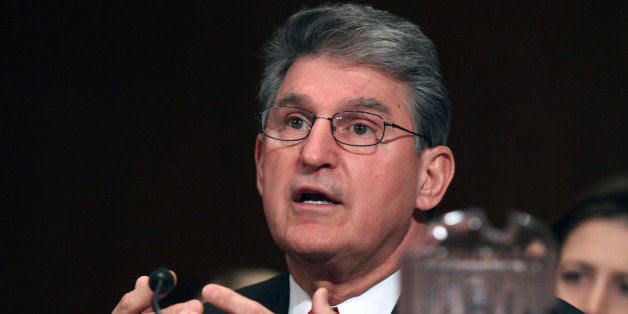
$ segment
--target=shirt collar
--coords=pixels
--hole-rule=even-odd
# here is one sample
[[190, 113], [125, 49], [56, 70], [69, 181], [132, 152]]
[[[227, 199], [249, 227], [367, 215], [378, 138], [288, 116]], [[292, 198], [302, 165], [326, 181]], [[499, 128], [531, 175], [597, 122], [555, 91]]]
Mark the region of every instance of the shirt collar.
[[[356, 313], [363, 314], [370, 314], [391, 313], [396, 304], [400, 294], [400, 271], [397, 271], [362, 294], [346, 300], [336, 306], [341, 314], [352, 314]], [[291, 275], [289, 279], [290, 292], [289, 314], [307, 314], [311, 309], [312, 302], [310, 297], [294, 280]]]

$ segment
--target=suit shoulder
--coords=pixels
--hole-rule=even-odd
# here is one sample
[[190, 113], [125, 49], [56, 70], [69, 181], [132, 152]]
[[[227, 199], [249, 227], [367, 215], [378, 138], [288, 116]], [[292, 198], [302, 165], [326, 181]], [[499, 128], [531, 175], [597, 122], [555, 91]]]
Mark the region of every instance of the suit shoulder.
[[[236, 290], [240, 294], [263, 305], [264, 306], [275, 313], [287, 313], [289, 300], [289, 273], [283, 273], [267, 280]], [[204, 314], [220, 314], [225, 312], [218, 309], [209, 303], [205, 303]]]
[[270, 294], [275, 295], [280, 293], [284, 291], [288, 293], [289, 287], [289, 273], [283, 273], [264, 281], [248, 286], [235, 290], [240, 294], [254, 300], [262, 299]]

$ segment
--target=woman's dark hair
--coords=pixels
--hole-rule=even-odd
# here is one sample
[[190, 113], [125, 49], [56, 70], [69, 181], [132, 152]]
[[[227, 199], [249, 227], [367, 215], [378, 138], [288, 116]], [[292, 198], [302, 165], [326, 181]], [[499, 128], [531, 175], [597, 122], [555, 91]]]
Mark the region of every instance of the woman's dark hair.
[[628, 223], [628, 175], [613, 178], [605, 181], [592, 191], [579, 200], [574, 206], [554, 224], [552, 228], [557, 238], [559, 245], [561, 246], [573, 230], [584, 222], [591, 219], [598, 218], [613, 220], [624, 220]]

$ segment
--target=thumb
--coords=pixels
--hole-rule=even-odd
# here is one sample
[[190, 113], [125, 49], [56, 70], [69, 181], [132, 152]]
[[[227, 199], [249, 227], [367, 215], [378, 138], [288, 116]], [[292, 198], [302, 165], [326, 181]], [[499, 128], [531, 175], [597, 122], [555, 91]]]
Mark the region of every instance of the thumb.
[[311, 314], [334, 314], [338, 313], [334, 308], [333, 310], [329, 302], [329, 293], [326, 288], [319, 288], [314, 294], [312, 300], [312, 309]]

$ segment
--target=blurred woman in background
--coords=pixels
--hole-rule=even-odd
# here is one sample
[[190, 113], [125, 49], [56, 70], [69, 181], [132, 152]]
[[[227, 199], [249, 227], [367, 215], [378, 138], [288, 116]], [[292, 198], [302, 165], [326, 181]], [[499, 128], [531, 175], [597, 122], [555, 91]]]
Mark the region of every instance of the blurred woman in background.
[[556, 296], [579, 308], [586, 313], [628, 313], [628, 175], [606, 181], [584, 197], [553, 226], [560, 245], [560, 257], [556, 275]]

